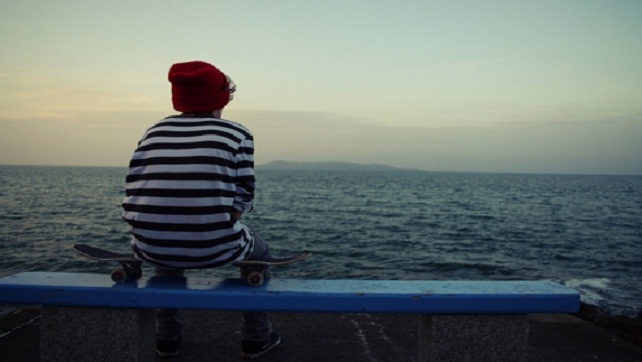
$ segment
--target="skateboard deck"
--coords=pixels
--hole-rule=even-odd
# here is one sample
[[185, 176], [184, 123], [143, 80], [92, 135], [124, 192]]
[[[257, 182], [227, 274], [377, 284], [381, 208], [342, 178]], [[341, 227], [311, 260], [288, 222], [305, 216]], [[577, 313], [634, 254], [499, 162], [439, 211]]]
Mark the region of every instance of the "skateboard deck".
[[87, 258], [98, 261], [111, 262], [117, 262], [121, 264], [121, 269], [116, 269], [111, 272], [111, 276], [112, 280], [118, 283], [122, 283], [129, 280], [139, 280], [142, 276], [142, 261], [137, 259], [131, 254], [118, 253], [84, 244], [73, 244], [73, 250], [79, 254]]
[[273, 258], [257, 260], [246, 260], [234, 262], [233, 265], [243, 268], [242, 271], [242, 278], [251, 286], [261, 286], [270, 276], [269, 271], [269, 267], [285, 266], [308, 258], [312, 255], [309, 251], [295, 256], [283, 258]]

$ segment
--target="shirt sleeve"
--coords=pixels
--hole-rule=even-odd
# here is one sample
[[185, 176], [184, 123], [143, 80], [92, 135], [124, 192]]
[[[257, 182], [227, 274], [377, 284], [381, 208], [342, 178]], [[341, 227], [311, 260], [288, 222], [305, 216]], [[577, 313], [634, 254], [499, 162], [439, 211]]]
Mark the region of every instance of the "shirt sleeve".
[[254, 161], [253, 157], [254, 151], [253, 139], [251, 137], [243, 140], [241, 143], [235, 159], [237, 168], [237, 172], [235, 180], [235, 185], [236, 187], [233, 207], [236, 211], [240, 211], [246, 213], [251, 211], [253, 207], [254, 194], [255, 190]]

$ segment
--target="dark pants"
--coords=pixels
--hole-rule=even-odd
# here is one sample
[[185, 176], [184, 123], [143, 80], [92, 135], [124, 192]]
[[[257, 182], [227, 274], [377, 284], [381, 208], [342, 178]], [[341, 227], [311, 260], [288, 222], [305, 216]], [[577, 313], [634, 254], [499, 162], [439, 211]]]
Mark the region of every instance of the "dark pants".
[[[156, 338], [160, 340], [174, 340], [181, 337], [185, 323], [178, 309], [158, 309], [156, 317]], [[266, 341], [272, 331], [267, 312], [244, 312], [241, 330], [243, 335], [243, 339], [247, 341]], [[269, 247], [265, 241], [258, 235], [254, 233], [254, 246], [250, 259], [261, 259], [270, 257]], [[182, 277], [185, 270], [156, 268], [155, 275], [162, 277]]]

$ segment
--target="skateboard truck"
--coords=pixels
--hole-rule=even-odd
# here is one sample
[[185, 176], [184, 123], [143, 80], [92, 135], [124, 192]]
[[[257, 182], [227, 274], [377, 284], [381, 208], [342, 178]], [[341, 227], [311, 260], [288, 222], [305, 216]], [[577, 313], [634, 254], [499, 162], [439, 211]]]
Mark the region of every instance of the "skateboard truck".
[[243, 267], [241, 270], [241, 277], [251, 286], [256, 287], [262, 285], [266, 281], [270, 279], [270, 271], [269, 267], [265, 266], [255, 266], [251, 267]]
[[302, 254], [285, 258], [273, 258], [257, 260], [245, 260], [234, 262], [233, 265], [241, 268], [241, 278], [245, 280], [248, 285], [255, 287], [263, 285], [270, 277], [270, 267], [283, 266], [291, 264], [307, 258], [311, 256], [311, 253], [307, 252]]
[[73, 250], [84, 257], [94, 260], [106, 262], [117, 262], [121, 265], [121, 269], [114, 269], [111, 273], [111, 279], [117, 283], [123, 283], [129, 281], [134, 281], [139, 280], [142, 276], [142, 262], [130, 254], [124, 254], [118, 253], [84, 244], [74, 244]]
[[111, 272], [111, 278], [113, 282], [119, 283], [123, 283], [130, 280], [134, 281], [139, 280], [142, 276], [142, 270], [141, 266], [134, 263], [125, 262], [121, 262], [122, 268], [120, 269], [116, 269]]

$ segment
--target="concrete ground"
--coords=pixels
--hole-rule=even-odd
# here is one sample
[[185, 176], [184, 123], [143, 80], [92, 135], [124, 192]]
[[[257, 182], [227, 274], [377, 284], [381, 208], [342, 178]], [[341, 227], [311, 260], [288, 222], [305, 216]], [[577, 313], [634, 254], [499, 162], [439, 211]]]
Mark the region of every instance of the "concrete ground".
[[[260, 361], [354, 362], [417, 361], [418, 317], [411, 315], [342, 314], [293, 314], [272, 314], [273, 328], [283, 336], [282, 346], [257, 360]], [[530, 317], [529, 362], [578, 362], [591, 361], [642, 362], [642, 347], [630, 343], [603, 329], [568, 315], [534, 315]], [[188, 311], [184, 314], [188, 322], [181, 355], [172, 361], [240, 361], [240, 314], [230, 312]], [[0, 362], [39, 362], [39, 308], [26, 308], [0, 318]]]

